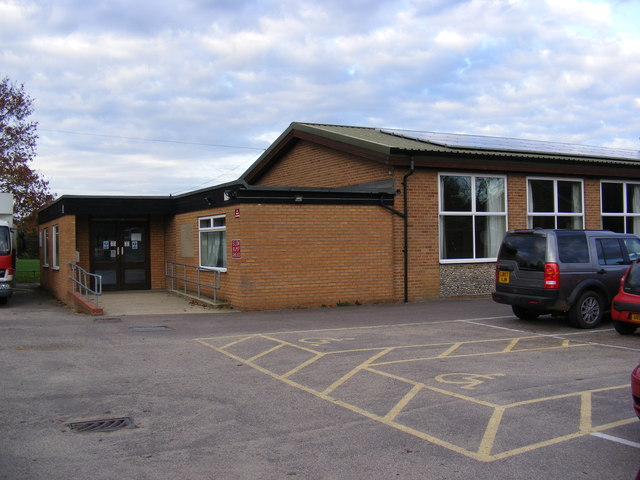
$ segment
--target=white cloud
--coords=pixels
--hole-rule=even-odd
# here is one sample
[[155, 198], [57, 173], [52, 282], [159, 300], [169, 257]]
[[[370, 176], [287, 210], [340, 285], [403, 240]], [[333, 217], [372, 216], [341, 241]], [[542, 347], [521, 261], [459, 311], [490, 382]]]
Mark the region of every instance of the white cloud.
[[[0, 0], [0, 60], [4, 74], [23, 84], [35, 100], [35, 117], [41, 125], [38, 165], [58, 193], [133, 193], [166, 194], [214, 179], [227, 181], [240, 174], [292, 121], [339, 123], [586, 142], [596, 145], [636, 145], [639, 131], [637, 81], [640, 76], [640, 35], [635, 29], [640, 11], [630, 2], [563, 0], [532, 2], [513, 0], [422, 0], [327, 2], [268, 0], [240, 2], [192, 2], [143, 1], [85, 2], [66, 0], [53, 2]], [[130, 173], [125, 181], [115, 173], [127, 166]], [[189, 143], [249, 147], [257, 150], [198, 145]], [[176, 141], [185, 143], [147, 142], [130, 138]]]

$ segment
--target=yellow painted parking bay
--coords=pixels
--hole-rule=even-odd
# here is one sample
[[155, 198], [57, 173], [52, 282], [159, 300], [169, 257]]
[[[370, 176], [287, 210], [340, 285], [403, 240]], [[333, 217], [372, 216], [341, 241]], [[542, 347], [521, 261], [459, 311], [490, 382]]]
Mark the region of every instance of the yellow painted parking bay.
[[630, 411], [628, 373], [592, 378], [588, 363], [575, 362], [574, 353], [587, 351], [592, 362], [612, 363], [611, 371], [618, 372], [620, 368], [606, 351], [596, 345], [554, 336], [530, 335], [506, 329], [496, 330], [476, 322], [446, 321], [397, 325], [270, 333], [196, 339], [199, 343], [250, 366], [275, 379], [386, 425], [480, 461], [492, 461], [611, 429], [637, 421]]

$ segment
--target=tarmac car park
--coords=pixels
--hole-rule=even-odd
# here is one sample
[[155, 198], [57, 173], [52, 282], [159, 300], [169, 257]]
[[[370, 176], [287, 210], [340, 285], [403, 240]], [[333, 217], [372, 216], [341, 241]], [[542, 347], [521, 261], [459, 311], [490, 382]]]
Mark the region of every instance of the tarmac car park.
[[[94, 478], [280, 479], [284, 478], [425, 479], [633, 478], [640, 467], [640, 424], [633, 407], [629, 374], [640, 359], [640, 335], [618, 336], [609, 320], [596, 329], [578, 330], [550, 316], [531, 321], [517, 319], [508, 307], [485, 298], [417, 303], [249, 313], [155, 313], [97, 318], [74, 314], [47, 297], [18, 291], [12, 309], [0, 309], [0, 357], [5, 367], [0, 374], [3, 436], [0, 458], [5, 478], [55, 479]], [[106, 433], [75, 433], [70, 426], [84, 421], [127, 417], [136, 426]]]

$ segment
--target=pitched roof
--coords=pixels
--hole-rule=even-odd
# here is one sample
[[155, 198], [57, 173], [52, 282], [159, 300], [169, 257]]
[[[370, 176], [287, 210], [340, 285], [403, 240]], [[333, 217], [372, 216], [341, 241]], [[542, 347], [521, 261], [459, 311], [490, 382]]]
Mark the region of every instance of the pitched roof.
[[380, 158], [398, 155], [423, 155], [436, 154], [466, 156], [504, 158], [508, 157], [522, 160], [563, 161], [622, 166], [640, 166], [640, 150], [620, 149], [522, 139], [395, 129], [306, 123], [293, 122], [283, 133], [240, 178], [249, 181], [256, 178], [269, 167], [273, 159], [294, 140], [302, 138], [320, 140], [378, 154]]

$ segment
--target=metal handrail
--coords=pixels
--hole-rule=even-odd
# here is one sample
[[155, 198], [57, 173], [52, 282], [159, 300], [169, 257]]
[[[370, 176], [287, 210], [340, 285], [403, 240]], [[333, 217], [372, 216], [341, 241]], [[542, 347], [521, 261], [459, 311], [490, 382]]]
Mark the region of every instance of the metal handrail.
[[[69, 265], [71, 270], [71, 274], [68, 278], [72, 281], [73, 292], [75, 293], [77, 288], [78, 293], [88, 299], [89, 295], [93, 293], [95, 306], [98, 307], [98, 299], [102, 294], [102, 276], [88, 272], [76, 264], [69, 262]], [[90, 288], [93, 283], [94, 287]]]
[[[202, 268], [201, 267], [172, 261], [165, 261], [165, 277], [171, 279], [171, 283], [170, 290], [175, 291], [180, 291], [175, 288], [176, 280], [182, 283], [182, 290], [184, 294], [195, 291], [197, 298], [201, 298], [202, 294], [201, 289], [204, 288], [210, 289], [214, 292], [212, 299], [215, 304], [217, 301], [217, 290], [220, 289], [220, 271]], [[201, 277], [201, 272], [206, 272], [213, 275], [213, 282], [209, 283], [203, 281]], [[195, 289], [187, 289], [188, 285], [195, 285]], [[181, 273], [175, 271], [181, 268]]]

